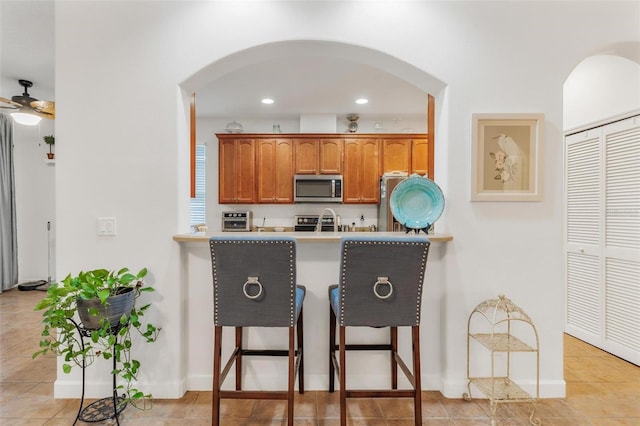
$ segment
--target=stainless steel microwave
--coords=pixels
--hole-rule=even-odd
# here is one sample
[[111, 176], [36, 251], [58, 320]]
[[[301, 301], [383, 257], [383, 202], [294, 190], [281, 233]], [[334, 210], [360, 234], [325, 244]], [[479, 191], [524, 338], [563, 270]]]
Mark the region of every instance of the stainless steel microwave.
[[299, 203], [342, 203], [343, 197], [343, 179], [342, 175], [294, 175], [294, 202]]

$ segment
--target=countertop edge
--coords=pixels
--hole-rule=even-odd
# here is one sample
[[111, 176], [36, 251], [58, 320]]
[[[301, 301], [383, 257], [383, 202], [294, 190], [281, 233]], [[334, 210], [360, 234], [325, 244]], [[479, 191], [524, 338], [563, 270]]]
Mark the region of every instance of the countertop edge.
[[[263, 232], [259, 233], [251, 232], [215, 232], [213, 233], [201, 233], [179, 234], [173, 236], [173, 240], [179, 243], [185, 243], [208, 242], [211, 236], [218, 236], [222, 235], [233, 236], [245, 235], [249, 234], [254, 235], [260, 234], [266, 236], [280, 236], [295, 237], [298, 242], [338, 242], [344, 236], [356, 236], [377, 235], [381, 236], [414, 235], [401, 232], [342, 232], [338, 233], [328, 232], [317, 233], [313, 232]], [[435, 233], [427, 235], [430, 241], [435, 243], [448, 242], [453, 240], [453, 235], [445, 233]]]

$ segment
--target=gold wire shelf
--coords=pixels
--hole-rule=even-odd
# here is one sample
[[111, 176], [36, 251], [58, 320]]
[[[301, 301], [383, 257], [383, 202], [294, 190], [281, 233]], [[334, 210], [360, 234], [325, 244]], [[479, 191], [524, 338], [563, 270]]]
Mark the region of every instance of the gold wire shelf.
[[494, 334], [488, 333], [475, 333], [470, 336], [480, 343], [488, 349], [497, 352], [532, 352], [537, 350], [516, 337], [506, 333], [498, 333]]
[[[470, 315], [468, 321], [467, 356], [467, 392], [462, 395], [465, 400], [471, 400], [472, 396], [471, 390], [473, 385], [483, 393], [489, 400], [491, 412], [491, 424], [496, 425], [495, 415], [498, 403], [523, 402], [531, 402], [533, 406], [529, 419], [531, 424], [540, 426], [541, 420], [535, 416], [536, 404], [539, 398], [539, 343], [537, 331], [529, 316], [518, 306], [503, 295], [499, 295], [497, 299], [486, 300], [479, 304]], [[535, 396], [526, 391], [510, 377], [511, 371], [512, 353], [535, 353]], [[475, 377], [471, 373], [471, 340], [478, 342], [481, 346], [490, 351], [490, 377]], [[519, 333], [529, 330], [531, 335], [529, 341], [535, 341], [534, 345], [527, 342], [511, 333], [517, 328], [511, 326], [516, 323], [521, 324], [517, 329]], [[506, 358], [500, 358], [507, 365], [496, 366], [495, 354], [500, 353], [506, 354]], [[506, 375], [496, 374], [496, 370], [504, 372], [506, 369]]]

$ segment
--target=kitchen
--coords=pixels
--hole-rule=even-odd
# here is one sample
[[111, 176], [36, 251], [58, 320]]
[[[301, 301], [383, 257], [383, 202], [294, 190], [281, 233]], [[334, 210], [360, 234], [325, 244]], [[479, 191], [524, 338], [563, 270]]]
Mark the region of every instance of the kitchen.
[[[366, 135], [381, 138], [387, 135], [408, 138], [423, 138], [426, 147], [428, 127], [435, 127], [433, 114], [429, 124], [427, 111], [435, 112], [435, 99], [416, 86], [391, 73], [339, 57], [333, 57], [324, 49], [314, 49], [315, 54], [289, 57], [286, 63], [276, 59], [263, 61], [259, 67], [251, 65], [213, 81], [196, 93], [196, 142], [206, 146], [206, 225], [210, 231], [220, 230], [220, 219], [224, 211], [239, 210], [252, 210], [254, 227], [294, 227], [293, 216], [315, 214], [324, 206], [313, 206], [292, 202], [293, 188], [286, 189], [280, 201], [271, 201], [272, 195], [262, 196], [261, 177], [252, 175], [258, 182], [238, 183], [241, 174], [231, 166], [227, 167], [229, 175], [227, 183], [218, 166], [234, 160], [218, 160], [219, 148], [218, 134], [228, 139], [231, 135], [268, 137], [294, 139], [294, 147], [288, 148], [295, 159], [292, 174], [318, 175], [343, 174], [343, 135], [359, 137]], [[362, 228], [377, 227], [377, 214], [378, 192], [376, 187], [369, 200], [363, 202], [345, 199], [338, 212], [345, 224]], [[392, 156], [383, 154], [382, 146], [377, 154], [381, 164], [370, 166], [371, 160], [362, 163], [368, 180], [377, 179], [386, 171], [400, 170], [425, 175], [430, 167], [433, 174], [433, 143], [430, 152], [425, 148], [414, 154], [415, 159], [423, 159], [424, 164], [409, 165], [406, 161], [390, 165], [381, 163]], [[324, 147], [332, 140], [329, 164], [311, 166], [301, 161], [305, 158], [313, 158], [318, 148], [309, 148], [315, 139], [321, 139]], [[252, 188], [255, 193], [242, 196], [255, 201], [248, 203], [234, 200], [235, 195], [219, 194], [219, 188], [229, 188], [236, 184]], [[315, 85], [297, 85], [295, 93], [291, 91], [291, 83], [302, 71]], [[356, 104], [357, 94], [368, 94], [369, 102], [365, 104]], [[267, 94], [274, 98], [274, 104], [264, 105], [259, 99]], [[259, 161], [257, 147], [252, 161]], [[356, 124], [356, 131], [349, 131], [350, 124]], [[266, 164], [258, 164], [257, 168], [270, 166]], [[439, 225], [444, 228], [444, 217]]]
[[[287, 188], [278, 200], [285, 204], [254, 204], [213, 204], [219, 219], [211, 219], [204, 231], [174, 236], [182, 248], [183, 269], [189, 273], [181, 279], [186, 283], [187, 322], [190, 326], [186, 341], [188, 361], [186, 368], [187, 388], [203, 390], [210, 387], [211, 336], [200, 313], [212, 310], [212, 287], [197, 285], [209, 275], [208, 236], [219, 231], [244, 232], [260, 232], [265, 234], [294, 236], [298, 242], [297, 253], [298, 281], [308, 288], [304, 314], [313, 318], [314, 327], [305, 333], [306, 363], [305, 379], [310, 389], [326, 389], [328, 374], [323, 348], [328, 343], [326, 286], [337, 278], [340, 237], [351, 232], [373, 232], [383, 237], [393, 231], [405, 233], [399, 222], [393, 220], [389, 203], [394, 186], [405, 180], [410, 172], [434, 173], [428, 167], [428, 150], [422, 149], [429, 138], [428, 134], [349, 133], [343, 134], [328, 133], [240, 134], [236, 130], [231, 134], [218, 133], [213, 144], [214, 158], [210, 160], [207, 183], [227, 193], [218, 197], [219, 201], [251, 198], [260, 200], [267, 197], [256, 196], [254, 191], [260, 184], [243, 184], [237, 180], [253, 173], [241, 172], [243, 163], [248, 163], [252, 171], [256, 162], [250, 150], [242, 150], [242, 156], [230, 155], [225, 151], [244, 142], [254, 144], [292, 141], [293, 157], [287, 149], [284, 162], [289, 166], [289, 173], [283, 172], [286, 182], [275, 186]], [[425, 325], [424, 375], [426, 388], [438, 388], [442, 363], [438, 343], [442, 338], [437, 319], [440, 314], [439, 300], [443, 297], [442, 260], [446, 250], [446, 243], [454, 238], [450, 234], [431, 233], [432, 246], [426, 283], [430, 286], [423, 299]], [[354, 163], [343, 159], [343, 144], [358, 138], [375, 142], [376, 151], [371, 151], [367, 158], [355, 163], [358, 170], [373, 171], [369, 184], [375, 197], [356, 203], [344, 203], [345, 182]], [[306, 151], [295, 149], [316, 141], [317, 152], [325, 141], [330, 147], [339, 146], [335, 161], [324, 161], [330, 165], [319, 172], [344, 174], [317, 174], [319, 158], [313, 167], [301, 168], [296, 153], [302, 152], [307, 161], [312, 154]], [[376, 357], [371, 363], [350, 370], [350, 378], [361, 385], [381, 386], [386, 380], [384, 375], [371, 374], [371, 371], [384, 371], [385, 360]], [[282, 385], [283, 376], [271, 374], [270, 361], [258, 360], [252, 363], [251, 370], [259, 373], [247, 377], [247, 383], [258, 388]], [[414, 165], [414, 169], [385, 172], [386, 167], [399, 167], [389, 162], [395, 157], [390, 154], [399, 141], [406, 147], [406, 159], [401, 164]], [[444, 208], [444, 196], [437, 184], [429, 189], [439, 194], [439, 200], [419, 213], [431, 215], [431, 222], [439, 218]], [[261, 330], [259, 336], [254, 334], [249, 337], [276, 341], [277, 331]], [[364, 337], [372, 341], [381, 338], [378, 329]], [[251, 188], [245, 193], [238, 193], [233, 188]], [[322, 128], [335, 131], [338, 120], [333, 117], [333, 128]], [[271, 169], [274, 159], [268, 156], [267, 168]], [[412, 146], [416, 149], [414, 161], [411, 161]], [[276, 169], [283, 169], [276, 159]], [[219, 151], [222, 160], [214, 157]], [[385, 147], [389, 155], [384, 156]], [[318, 222], [322, 224], [319, 233]]]

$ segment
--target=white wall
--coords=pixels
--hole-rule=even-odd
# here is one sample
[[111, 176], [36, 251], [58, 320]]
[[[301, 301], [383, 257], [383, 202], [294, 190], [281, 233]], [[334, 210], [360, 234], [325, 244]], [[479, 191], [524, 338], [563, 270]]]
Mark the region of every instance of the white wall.
[[[640, 63], [624, 57], [609, 55], [597, 55], [586, 58], [578, 64], [568, 77], [564, 85], [564, 101], [563, 105], [564, 117], [564, 130], [568, 131], [576, 128], [598, 123], [604, 120], [621, 116], [623, 114], [640, 110]], [[640, 52], [640, 45], [635, 46]]]
[[[638, 39], [637, 17], [640, 10], [637, 2], [374, 2], [284, 2], [97, 2], [61, 2], [56, 5], [56, 130], [60, 143], [56, 167], [58, 271], [72, 271], [95, 266], [149, 266], [157, 292], [151, 317], [163, 326], [161, 338], [151, 349], [144, 348], [135, 354], [144, 362], [140, 380], [157, 397], [180, 397], [184, 391], [184, 290], [180, 285], [180, 249], [171, 236], [188, 230], [188, 93], [207, 82], [200, 70], [216, 70], [213, 63], [233, 53], [265, 43], [289, 40], [330, 40], [371, 48], [400, 59], [447, 83], [436, 94], [437, 105], [436, 176], [445, 193], [447, 205], [441, 224], [456, 237], [446, 248], [444, 274], [446, 293], [441, 302], [443, 368], [441, 389], [446, 396], [459, 397], [466, 383], [466, 319], [475, 304], [504, 292], [533, 318], [540, 335], [542, 396], [564, 395], [562, 348], [563, 317], [562, 234], [562, 93], [564, 81], [576, 63], [598, 50], [622, 41]], [[478, 112], [543, 112], [546, 118], [542, 202], [469, 202], [471, 114]], [[117, 217], [117, 237], [95, 237], [95, 221], [98, 216]], [[58, 397], [73, 387], [77, 392], [77, 378], [60, 374], [55, 387]], [[96, 101], [87, 107], [87, 90]], [[94, 378], [105, 376], [93, 371]]]

